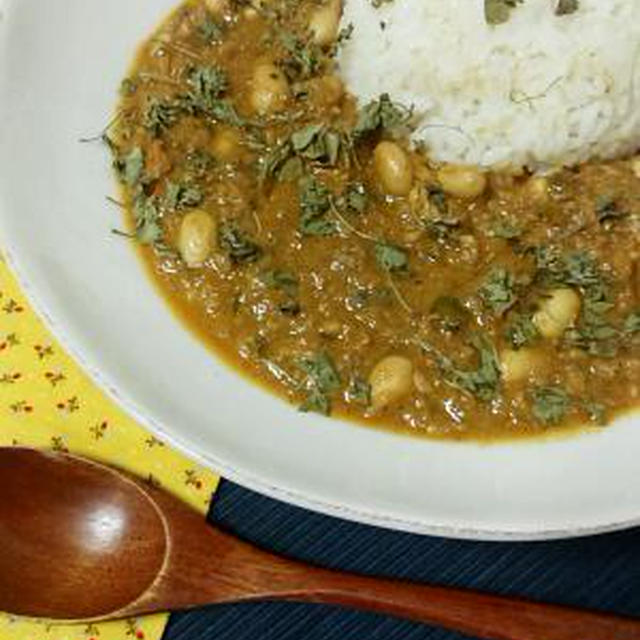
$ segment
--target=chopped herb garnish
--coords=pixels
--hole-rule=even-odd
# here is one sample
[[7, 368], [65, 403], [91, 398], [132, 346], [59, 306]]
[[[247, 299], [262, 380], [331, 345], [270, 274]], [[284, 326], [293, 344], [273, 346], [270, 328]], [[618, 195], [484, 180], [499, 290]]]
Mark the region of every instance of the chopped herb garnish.
[[547, 387], [537, 387], [531, 391], [532, 412], [535, 418], [540, 422], [546, 425], [551, 425], [560, 423], [566, 416], [571, 407], [571, 400], [566, 391], [559, 387], [553, 386]]
[[310, 177], [304, 180], [300, 192], [300, 207], [301, 211], [299, 229], [302, 234], [308, 236], [324, 236], [331, 235], [337, 232], [337, 223], [329, 217], [331, 205], [330, 196], [330, 192], [327, 186], [314, 178]]
[[219, 41], [222, 37], [224, 29], [220, 22], [217, 21], [208, 11], [198, 29], [200, 35], [207, 44], [211, 44]]
[[163, 235], [159, 223], [159, 212], [154, 199], [146, 197], [144, 194], [140, 193], [134, 201], [133, 212], [136, 225], [136, 238], [142, 245], [151, 245], [159, 241]]
[[558, 0], [555, 12], [556, 15], [559, 16], [569, 15], [575, 13], [579, 8], [579, 0]]
[[270, 288], [280, 292], [284, 295], [284, 299], [278, 304], [278, 308], [283, 314], [293, 316], [298, 315], [301, 310], [300, 303], [298, 299], [299, 289], [299, 279], [292, 272], [278, 269], [274, 269], [263, 273], [260, 278], [263, 283]]
[[369, 199], [365, 186], [361, 183], [357, 182], [353, 182], [348, 184], [340, 197], [336, 201], [336, 206], [342, 211], [353, 214], [363, 214], [367, 207]]
[[628, 214], [619, 207], [618, 203], [614, 197], [606, 195], [602, 195], [597, 199], [595, 208], [596, 212], [596, 217], [599, 223], [604, 225], [613, 221], [625, 218]]
[[515, 289], [515, 282], [511, 272], [501, 267], [492, 270], [489, 276], [480, 289], [479, 294], [486, 307], [496, 315], [501, 316], [514, 305], [517, 300]]
[[501, 376], [501, 370], [496, 350], [490, 338], [485, 333], [477, 333], [472, 336], [470, 343], [478, 351], [479, 362], [476, 370], [467, 370], [458, 368], [452, 359], [436, 350], [427, 343], [422, 344], [423, 349], [429, 354], [433, 356], [447, 383], [460, 390], [471, 394], [484, 401], [491, 401], [496, 397], [499, 391]]
[[124, 183], [129, 187], [135, 187], [139, 182], [142, 176], [144, 169], [144, 153], [140, 147], [135, 147], [123, 157], [115, 159], [114, 166], [118, 174]]
[[143, 116], [143, 125], [152, 132], [154, 136], [159, 136], [176, 123], [181, 112], [180, 106], [174, 102], [170, 101], [166, 99], [162, 100], [154, 97], [148, 103]]
[[359, 111], [356, 125], [353, 131], [353, 136], [357, 138], [382, 130], [393, 132], [407, 125], [410, 121], [413, 115], [413, 109], [393, 102], [388, 94], [382, 94], [379, 99], [371, 102], [365, 106]]
[[516, 350], [530, 345], [539, 339], [540, 335], [538, 330], [532, 319], [532, 315], [520, 313], [512, 313], [504, 332], [506, 338]]
[[330, 394], [337, 392], [341, 385], [341, 379], [333, 361], [327, 353], [322, 352], [299, 359], [298, 366], [307, 376], [307, 398], [301, 407], [301, 411], [312, 411], [327, 415], [331, 412]]
[[355, 375], [351, 379], [346, 392], [346, 398], [348, 402], [359, 404], [366, 407], [370, 406], [371, 402], [371, 386], [367, 380], [359, 376]]
[[288, 271], [277, 269], [265, 272], [261, 275], [261, 279], [264, 284], [272, 288], [282, 291], [291, 296], [297, 296], [299, 288], [299, 280], [294, 274]]
[[228, 88], [228, 80], [226, 72], [218, 66], [191, 67], [187, 77], [187, 83], [192, 90], [182, 98], [183, 108], [188, 112], [196, 114], [200, 113], [219, 121], [236, 126], [241, 126], [245, 123], [239, 116], [231, 103], [224, 96]]
[[290, 139], [293, 152], [303, 158], [322, 163], [331, 166], [335, 166], [338, 160], [341, 144], [341, 138], [340, 134], [330, 129], [326, 125], [318, 124], [306, 126], [292, 134]]
[[375, 247], [375, 256], [379, 267], [385, 271], [391, 273], [403, 272], [407, 270], [409, 265], [409, 256], [406, 250], [396, 245], [384, 242], [378, 242]]
[[640, 332], [640, 309], [631, 313], [626, 319], [624, 325], [624, 329], [625, 333], [632, 335]]
[[221, 247], [235, 264], [240, 264], [254, 262], [260, 259], [263, 253], [262, 248], [249, 237], [245, 232], [238, 228], [233, 221], [227, 221], [220, 225], [219, 234], [219, 243]]
[[501, 216], [494, 221], [489, 230], [489, 234], [490, 236], [507, 240], [514, 240], [522, 236], [523, 230], [517, 221], [511, 218]]
[[196, 186], [168, 181], [164, 201], [165, 206], [170, 210], [176, 210], [184, 208], [199, 206], [204, 198], [202, 191]]
[[321, 59], [321, 53], [316, 46], [310, 42], [301, 39], [291, 32], [281, 31], [279, 37], [281, 43], [289, 55], [282, 62], [285, 71], [290, 78], [298, 80], [306, 79], [313, 76], [319, 70]]
[[485, 19], [488, 24], [493, 25], [497, 25], [505, 23], [509, 20], [512, 9], [513, 9], [523, 2], [523, 0], [485, 0]]
[[552, 247], [539, 247], [535, 252], [538, 269], [537, 279], [543, 284], [560, 285], [578, 288], [582, 295], [583, 303], [580, 317], [575, 327], [569, 329], [565, 335], [566, 343], [600, 357], [614, 357], [618, 350], [617, 338], [620, 332], [608, 321], [608, 314], [614, 307], [610, 286], [602, 272], [594, 256], [584, 251], [562, 254]]

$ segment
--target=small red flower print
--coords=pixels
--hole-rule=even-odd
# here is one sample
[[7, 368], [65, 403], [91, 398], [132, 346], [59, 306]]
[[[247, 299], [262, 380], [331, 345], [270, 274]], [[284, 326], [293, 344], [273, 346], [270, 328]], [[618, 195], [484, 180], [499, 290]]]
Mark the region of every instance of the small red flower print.
[[20, 344], [19, 339], [15, 333], [10, 333], [12, 334], [8, 334], [2, 342], [0, 342], [0, 352], [7, 350], [11, 348]]
[[34, 407], [30, 403], [25, 400], [21, 400], [10, 405], [9, 407], [11, 411], [15, 414], [29, 414], [34, 411]]
[[66, 445], [62, 436], [53, 436], [51, 439], [51, 446], [54, 451], [64, 453], [68, 453], [69, 451]]
[[11, 298], [3, 307], [3, 311], [7, 314], [21, 313], [24, 311], [24, 307], [15, 300]]
[[8, 373], [0, 375], [0, 384], [12, 385], [19, 381], [22, 377], [22, 373]]
[[153, 436], [148, 437], [145, 441], [146, 446], [150, 449], [152, 449], [157, 446], [158, 447], [164, 447], [165, 445], [162, 441]]
[[202, 481], [197, 474], [195, 470], [191, 469], [185, 471], [186, 478], [185, 483], [186, 486], [190, 486], [194, 487], [199, 490], [201, 489], [203, 485]]
[[34, 346], [34, 349], [39, 359], [42, 360], [53, 355], [54, 353], [53, 347], [50, 345], [41, 345], [39, 344]]
[[[138, 626], [138, 621], [134, 619], [127, 619], [126, 622], [127, 630], [125, 635], [130, 636], [137, 638], [144, 638], [144, 635], [142, 631]], [[142, 636], [137, 635], [142, 632]]]
[[73, 413], [77, 412], [80, 408], [79, 400], [77, 396], [74, 396], [62, 402], [59, 402], [56, 406], [58, 410], [63, 411], [69, 413]]
[[62, 382], [66, 380], [65, 375], [59, 372], [49, 371], [45, 373], [45, 377], [50, 383], [54, 387], [55, 387]]
[[108, 421], [102, 421], [91, 427], [89, 431], [93, 436], [96, 441], [104, 438], [108, 429]]

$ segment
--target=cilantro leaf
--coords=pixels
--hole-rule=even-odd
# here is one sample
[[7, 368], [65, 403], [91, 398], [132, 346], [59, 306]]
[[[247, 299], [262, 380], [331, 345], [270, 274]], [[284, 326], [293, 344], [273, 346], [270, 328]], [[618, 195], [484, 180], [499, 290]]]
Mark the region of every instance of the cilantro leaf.
[[399, 104], [393, 103], [389, 95], [385, 93], [381, 95], [379, 99], [371, 102], [366, 105], [359, 111], [356, 125], [353, 130], [353, 137], [359, 138], [371, 133], [381, 130], [394, 131], [408, 124], [413, 116], [413, 108], [408, 108]]
[[547, 387], [537, 387], [532, 390], [530, 396], [532, 404], [532, 412], [535, 418], [540, 422], [546, 425], [551, 425], [560, 423], [566, 416], [571, 407], [571, 400], [566, 391], [559, 387], [555, 386], [549, 386]]
[[448, 384], [462, 391], [469, 393], [486, 402], [493, 400], [498, 395], [501, 378], [501, 370], [497, 353], [494, 345], [487, 335], [483, 333], [478, 333], [473, 335], [470, 342], [478, 354], [478, 368], [471, 370], [460, 369], [449, 357], [436, 350], [427, 343], [423, 343], [422, 348], [434, 357], [439, 368]]
[[507, 269], [500, 267], [493, 269], [489, 276], [480, 289], [479, 294], [486, 307], [490, 309], [495, 315], [500, 316], [513, 306], [517, 300], [515, 289], [515, 282], [511, 273]]
[[238, 264], [255, 262], [262, 257], [263, 251], [261, 247], [256, 243], [243, 231], [239, 229], [233, 221], [226, 221], [221, 224], [219, 231], [219, 242], [221, 249], [223, 249], [234, 263]]
[[300, 205], [301, 213], [299, 225], [299, 229], [302, 234], [308, 236], [325, 236], [332, 235], [337, 232], [337, 223], [329, 218], [329, 214], [331, 205], [330, 198], [330, 191], [326, 185], [312, 177], [308, 177], [302, 184], [300, 194]]
[[375, 254], [378, 265], [381, 269], [389, 273], [393, 273], [407, 271], [409, 264], [409, 257], [408, 253], [405, 249], [389, 243], [383, 242], [378, 242], [375, 247]]

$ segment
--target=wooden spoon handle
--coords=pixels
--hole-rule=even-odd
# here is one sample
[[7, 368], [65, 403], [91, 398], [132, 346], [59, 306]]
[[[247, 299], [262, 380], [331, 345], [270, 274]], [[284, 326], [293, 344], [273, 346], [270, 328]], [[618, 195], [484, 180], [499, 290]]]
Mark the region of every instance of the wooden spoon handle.
[[278, 595], [284, 599], [337, 605], [387, 614], [443, 627], [484, 638], [498, 640], [640, 640], [640, 620], [618, 617], [606, 614], [455, 589], [415, 584], [405, 582], [355, 576], [326, 571], [313, 571], [313, 575], [307, 574], [304, 585], [299, 592]]

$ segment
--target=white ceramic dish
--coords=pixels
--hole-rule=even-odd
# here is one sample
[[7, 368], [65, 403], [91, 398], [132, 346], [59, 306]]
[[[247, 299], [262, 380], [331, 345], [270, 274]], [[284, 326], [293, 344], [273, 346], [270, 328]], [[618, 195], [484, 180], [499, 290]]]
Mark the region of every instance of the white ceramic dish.
[[0, 0], [0, 242], [33, 302], [48, 323], [98, 383], [149, 428], [196, 459], [257, 490], [309, 508], [386, 527], [451, 536], [490, 539], [526, 539], [568, 536], [625, 527], [640, 522], [640, 418], [628, 417], [609, 429], [564, 440], [486, 446], [435, 442], [413, 439], [304, 415], [244, 381], [220, 364], [177, 322], [149, 284], [130, 245], [109, 234], [120, 214], [104, 202], [104, 195], [114, 191], [106, 153], [97, 145], [79, 145], [79, 137], [98, 132], [110, 117], [116, 90], [138, 43], [174, 3], [169, 0]]

